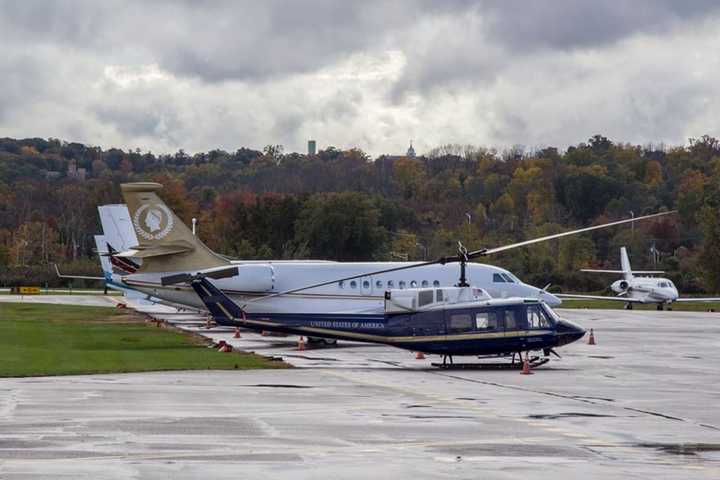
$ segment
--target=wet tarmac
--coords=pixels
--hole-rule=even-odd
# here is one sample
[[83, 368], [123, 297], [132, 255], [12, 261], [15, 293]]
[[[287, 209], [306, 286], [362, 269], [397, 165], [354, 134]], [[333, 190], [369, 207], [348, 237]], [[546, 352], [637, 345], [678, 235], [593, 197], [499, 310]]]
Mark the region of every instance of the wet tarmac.
[[202, 319], [185, 314], [172, 314], [154, 307], [154, 315], [249, 351], [281, 357], [300, 368], [284, 370], [167, 372], [0, 380], [0, 479], [53, 478], [124, 479], [135, 478], [335, 478], [631, 478], [720, 478], [720, 315], [710, 313], [627, 311], [560, 310], [561, 316], [595, 330], [596, 346], [581, 341], [558, 350], [561, 356], [526, 376], [514, 370], [440, 371], [429, 366], [437, 357], [417, 361], [412, 353], [388, 347], [342, 342], [338, 347], [297, 351], [297, 337], [271, 337], [243, 331], [239, 340], [228, 329], [205, 329]]

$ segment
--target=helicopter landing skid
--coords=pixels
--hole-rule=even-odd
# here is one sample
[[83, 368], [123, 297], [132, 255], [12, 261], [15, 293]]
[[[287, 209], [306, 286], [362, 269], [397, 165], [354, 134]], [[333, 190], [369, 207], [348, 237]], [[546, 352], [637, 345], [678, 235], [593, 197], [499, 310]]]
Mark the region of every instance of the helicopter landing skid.
[[[449, 370], [518, 370], [523, 368], [523, 362], [475, 362], [473, 363], [431, 363], [432, 366], [442, 369]], [[550, 362], [549, 358], [532, 357], [529, 361], [530, 368], [535, 368]]]

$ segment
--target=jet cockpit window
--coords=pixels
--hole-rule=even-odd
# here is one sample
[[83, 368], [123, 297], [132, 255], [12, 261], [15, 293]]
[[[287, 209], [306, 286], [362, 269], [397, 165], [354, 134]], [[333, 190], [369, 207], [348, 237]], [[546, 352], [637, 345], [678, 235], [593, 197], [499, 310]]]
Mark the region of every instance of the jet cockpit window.
[[505, 279], [498, 273], [494, 273], [493, 276], [493, 282], [496, 283], [506, 283]]
[[546, 315], [546, 312], [542, 309], [540, 305], [527, 305], [527, 319], [529, 328], [534, 329], [542, 329], [551, 327], [550, 321]]
[[507, 274], [503, 273], [501, 274], [500, 274], [505, 281], [509, 283], [514, 283], [514, 280]]
[[664, 282], [659, 282], [658, 285], [661, 288], [665, 288], [669, 287], [669, 285], [668, 283], [663, 281]]

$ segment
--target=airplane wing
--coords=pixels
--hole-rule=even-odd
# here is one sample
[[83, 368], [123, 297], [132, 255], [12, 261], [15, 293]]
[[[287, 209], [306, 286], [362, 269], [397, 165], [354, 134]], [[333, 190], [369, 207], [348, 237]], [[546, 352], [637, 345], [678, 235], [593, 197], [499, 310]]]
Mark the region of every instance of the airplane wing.
[[104, 277], [87, 276], [75, 275], [69, 275], [61, 274], [57, 265], [58, 264], [54, 264], [55, 269], [56, 273], [59, 278], [80, 279], [105, 281], [107, 279]]
[[602, 300], [619, 301], [627, 303], [644, 303], [640, 300], [626, 297], [598, 296], [594, 295], [572, 294], [560, 294], [556, 293], [552, 294], [562, 299], [581, 299]]
[[[615, 270], [593, 269], [580, 269], [581, 272], [597, 273], [620, 274], [628, 273], [622, 270]], [[651, 271], [647, 270], [645, 271], [637, 270], [633, 270], [629, 272], [635, 274], [661, 274], [666, 273], [663, 271]]]
[[685, 298], [678, 298], [674, 301], [677, 302], [720, 302], [720, 297], [716, 297], [712, 298], [708, 297], [687, 297]]

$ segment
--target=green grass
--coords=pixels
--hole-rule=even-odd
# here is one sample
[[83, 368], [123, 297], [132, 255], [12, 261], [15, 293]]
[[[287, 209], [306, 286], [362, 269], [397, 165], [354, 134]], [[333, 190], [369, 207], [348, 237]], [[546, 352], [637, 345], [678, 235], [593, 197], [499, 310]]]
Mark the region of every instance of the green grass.
[[[602, 300], [580, 300], [563, 299], [562, 304], [559, 308], [582, 309], [586, 308], [591, 309], [624, 309], [625, 303], [623, 302]], [[720, 302], [680, 303], [676, 302], [671, 305], [672, 311], [697, 311], [704, 312], [711, 308], [715, 309], [716, 312], [720, 312]], [[643, 305], [641, 304], [633, 304], [633, 310], [656, 310], [656, 304], [651, 304]]]
[[237, 353], [222, 353], [207, 348], [204, 339], [170, 328], [159, 328], [133, 313], [104, 307], [65, 306], [44, 304], [0, 303], [0, 377], [130, 372], [168, 370], [282, 368], [288, 365], [253, 354]]

